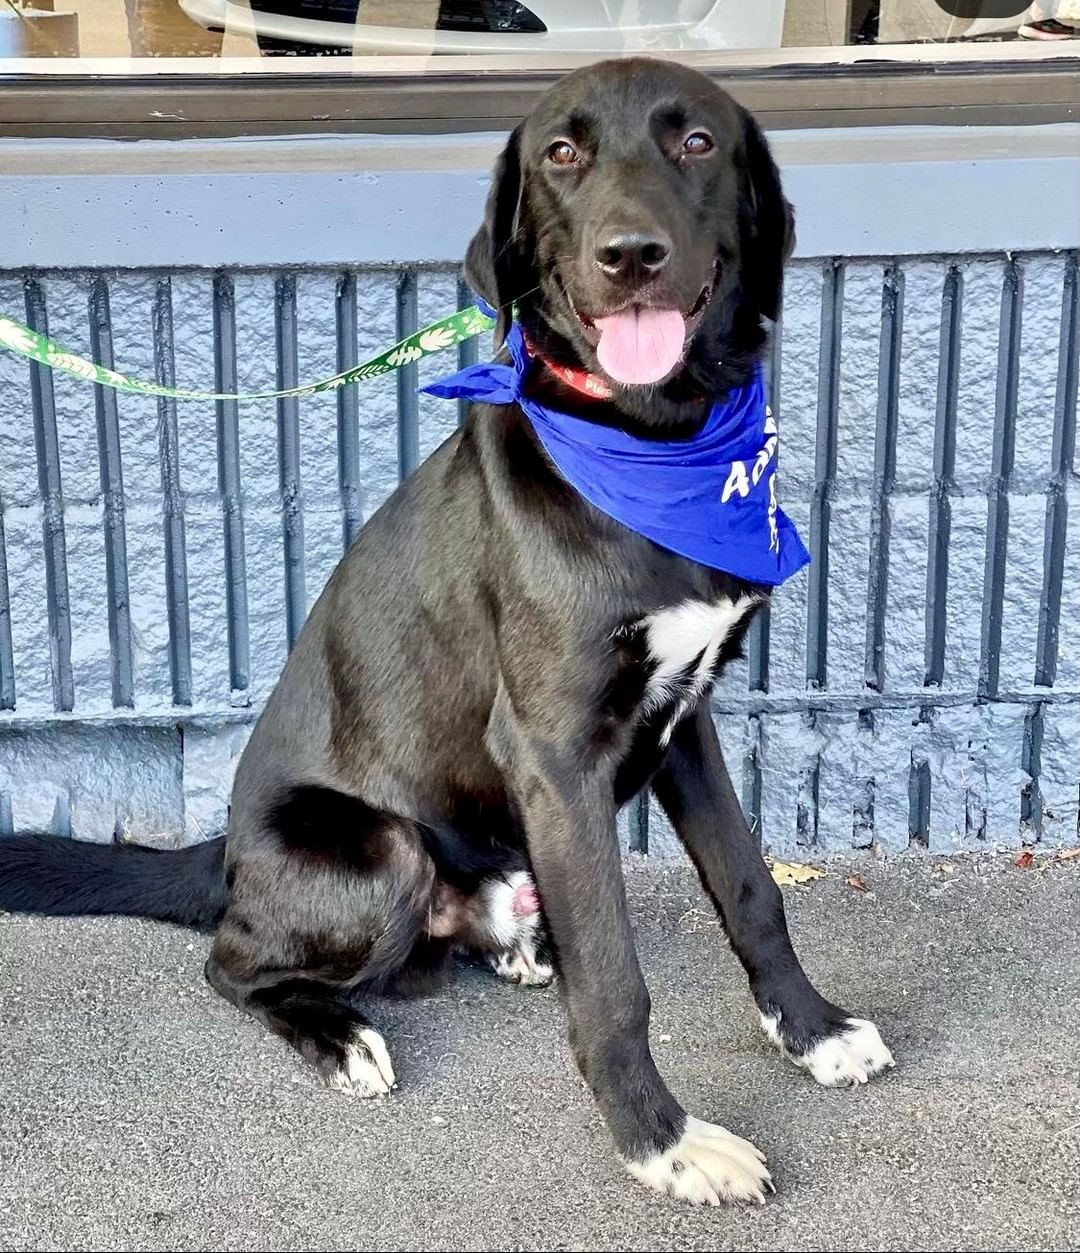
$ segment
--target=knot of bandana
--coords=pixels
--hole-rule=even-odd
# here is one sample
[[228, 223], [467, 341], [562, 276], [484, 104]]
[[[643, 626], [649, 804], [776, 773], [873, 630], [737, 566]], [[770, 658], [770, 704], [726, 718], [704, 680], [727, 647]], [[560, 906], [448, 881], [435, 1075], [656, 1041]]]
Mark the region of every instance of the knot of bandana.
[[776, 501], [777, 425], [766, 402], [762, 369], [757, 366], [749, 382], [714, 402], [702, 428], [691, 440], [648, 440], [559, 411], [522, 394], [531, 359], [519, 324], [511, 324], [506, 341], [511, 363], [477, 363], [423, 389], [434, 396], [496, 404], [517, 404], [528, 418], [545, 451], [563, 478], [586, 500], [615, 521], [678, 555], [753, 583], [776, 586], [798, 572], [811, 559], [795, 527]]

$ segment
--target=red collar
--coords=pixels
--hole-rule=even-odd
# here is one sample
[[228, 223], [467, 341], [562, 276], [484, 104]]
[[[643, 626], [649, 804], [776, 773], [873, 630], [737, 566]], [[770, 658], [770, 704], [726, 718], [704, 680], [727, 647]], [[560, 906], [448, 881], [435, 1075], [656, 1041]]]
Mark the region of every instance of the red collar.
[[538, 361], [564, 385], [591, 399], [611, 399], [614, 393], [610, 386], [600, 377], [583, 369], [566, 366], [553, 362], [538, 351], [531, 341], [525, 338], [525, 347], [530, 357]]

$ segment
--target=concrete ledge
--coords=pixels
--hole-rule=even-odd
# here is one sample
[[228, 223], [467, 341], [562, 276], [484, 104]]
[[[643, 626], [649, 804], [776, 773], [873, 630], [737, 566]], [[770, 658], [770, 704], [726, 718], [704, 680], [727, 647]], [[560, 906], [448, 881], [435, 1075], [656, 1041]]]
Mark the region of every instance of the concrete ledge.
[[[106, 140], [0, 140], [0, 216], [12, 225], [0, 242], [0, 268], [206, 266], [234, 267], [458, 262], [480, 218], [492, 163], [503, 139], [501, 134], [428, 138], [368, 135], [287, 139], [120, 143]], [[773, 143], [800, 220], [797, 256], [865, 256], [1066, 249], [1080, 246], [1080, 124], [1026, 127], [895, 127], [777, 132]]]

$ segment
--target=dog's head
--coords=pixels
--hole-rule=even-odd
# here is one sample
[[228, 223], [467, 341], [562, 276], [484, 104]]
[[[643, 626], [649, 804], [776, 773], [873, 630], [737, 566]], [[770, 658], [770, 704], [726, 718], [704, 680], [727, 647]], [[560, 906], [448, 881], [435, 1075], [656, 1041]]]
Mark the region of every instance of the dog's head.
[[496, 168], [484, 225], [468, 246], [465, 274], [473, 286], [500, 314], [500, 338], [514, 304], [528, 333], [549, 358], [602, 373], [613, 382], [617, 406], [642, 418], [693, 393], [713, 394], [740, 378], [763, 344], [762, 319], [775, 320], [780, 309], [783, 267], [793, 245], [793, 218], [765, 140], [753, 118], [707, 77], [677, 64], [636, 58], [602, 63], [572, 73], [552, 88], [511, 136]]

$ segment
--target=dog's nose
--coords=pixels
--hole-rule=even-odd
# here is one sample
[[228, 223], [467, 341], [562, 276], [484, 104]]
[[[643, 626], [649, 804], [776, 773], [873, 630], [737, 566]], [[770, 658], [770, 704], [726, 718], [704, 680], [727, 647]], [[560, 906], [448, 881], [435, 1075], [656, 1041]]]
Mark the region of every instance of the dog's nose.
[[665, 266], [671, 254], [671, 241], [659, 232], [624, 231], [613, 234], [596, 249], [596, 263], [599, 269], [611, 279], [622, 281], [643, 281], [653, 276]]

